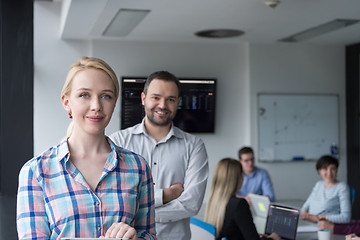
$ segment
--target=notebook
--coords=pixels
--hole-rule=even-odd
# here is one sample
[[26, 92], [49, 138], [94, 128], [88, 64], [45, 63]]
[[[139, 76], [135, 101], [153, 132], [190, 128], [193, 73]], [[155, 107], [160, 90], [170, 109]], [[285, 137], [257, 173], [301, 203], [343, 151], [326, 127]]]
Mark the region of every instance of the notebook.
[[256, 227], [258, 233], [263, 234], [265, 231], [266, 222], [268, 213], [268, 209], [270, 202], [269, 198], [266, 196], [259, 195], [250, 193], [248, 196], [251, 202], [251, 207], [253, 218], [254, 223]]
[[299, 209], [275, 204], [271, 203], [269, 206], [268, 213], [265, 230], [265, 234], [270, 234], [275, 231], [282, 239], [289, 240], [295, 240], [296, 238], [297, 229], [300, 213]]

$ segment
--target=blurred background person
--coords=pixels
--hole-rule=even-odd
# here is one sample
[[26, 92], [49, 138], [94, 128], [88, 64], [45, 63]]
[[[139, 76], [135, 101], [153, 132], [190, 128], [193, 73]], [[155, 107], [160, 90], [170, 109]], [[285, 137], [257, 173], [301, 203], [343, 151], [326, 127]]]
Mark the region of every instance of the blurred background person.
[[351, 212], [350, 191], [349, 187], [346, 183], [337, 181], [337, 172], [339, 164], [338, 159], [329, 155], [324, 155], [317, 160], [316, 168], [322, 179], [316, 183], [311, 193], [302, 207], [301, 219], [317, 223], [321, 219], [325, 219], [335, 223], [346, 223], [351, 221]]
[[269, 175], [266, 170], [255, 166], [255, 161], [253, 149], [249, 147], [243, 147], [238, 151], [238, 155], [243, 171], [243, 183], [241, 188], [237, 194], [242, 197], [246, 198], [249, 202], [248, 194], [251, 193], [268, 196], [271, 202], [275, 201], [275, 197], [271, 180]]
[[216, 239], [219, 240], [225, 237], [228, 240], [246, 240], [269, 239], [280, 240], [280, 238], [275, 232], [268, 236], [262, 235], [261, 237], [256, 230], [248, 203], [245, 199], [236, 197], [236, 193], [240, 188], [242, 184], [242, 167], [239, 161], [231, 158], [225, 158], [218, 162], [213, 177], [208, 201], [205, 214], [205, 221], [215, 226], [216, 228]]

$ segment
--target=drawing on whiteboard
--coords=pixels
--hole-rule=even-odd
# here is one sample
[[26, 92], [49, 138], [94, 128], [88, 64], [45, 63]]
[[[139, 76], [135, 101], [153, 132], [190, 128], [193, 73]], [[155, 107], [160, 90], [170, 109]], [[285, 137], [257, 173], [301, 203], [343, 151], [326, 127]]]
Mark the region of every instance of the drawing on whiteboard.
[[259, 99], [258, 124], [259, 124], [259, 159], [263, 161], [284, 161], [299, 160], [316, 159], [322, 155], [327, 154], [331, 154], [331, 146], [338, 143], [338, 97], [335, 95], [312, 95], [260, 94]]

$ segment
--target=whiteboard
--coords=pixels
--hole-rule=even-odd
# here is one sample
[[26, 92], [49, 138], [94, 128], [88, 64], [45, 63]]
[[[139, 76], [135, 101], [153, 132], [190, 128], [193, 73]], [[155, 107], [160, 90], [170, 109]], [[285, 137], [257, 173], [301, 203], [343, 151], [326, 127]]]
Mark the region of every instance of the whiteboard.
[[339, 138], [338, 96], [333, 94], [258, 94], [258, 128], [259, 160], [264, 162], [279, 161], [312, 160], [317, 159], [323, 155], [327, 154], [331, 154], [331, 145], [338, 146]]

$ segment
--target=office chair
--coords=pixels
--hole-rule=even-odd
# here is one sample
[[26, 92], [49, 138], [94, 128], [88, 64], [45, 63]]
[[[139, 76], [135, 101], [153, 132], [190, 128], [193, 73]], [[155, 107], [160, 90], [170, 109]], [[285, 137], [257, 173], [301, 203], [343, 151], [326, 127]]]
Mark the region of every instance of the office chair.
[[352, 204], [354, 202], [355, 194], [355, 189], [351, 186], [349, 184], [350, 194], [350, 200]]
[[191, 236], [191, 240], [215, 240], [216, 236], [216, 230], [215, 226], [212, 225], [196, 218], [195, 217], [191, 217], [190, 220]]

